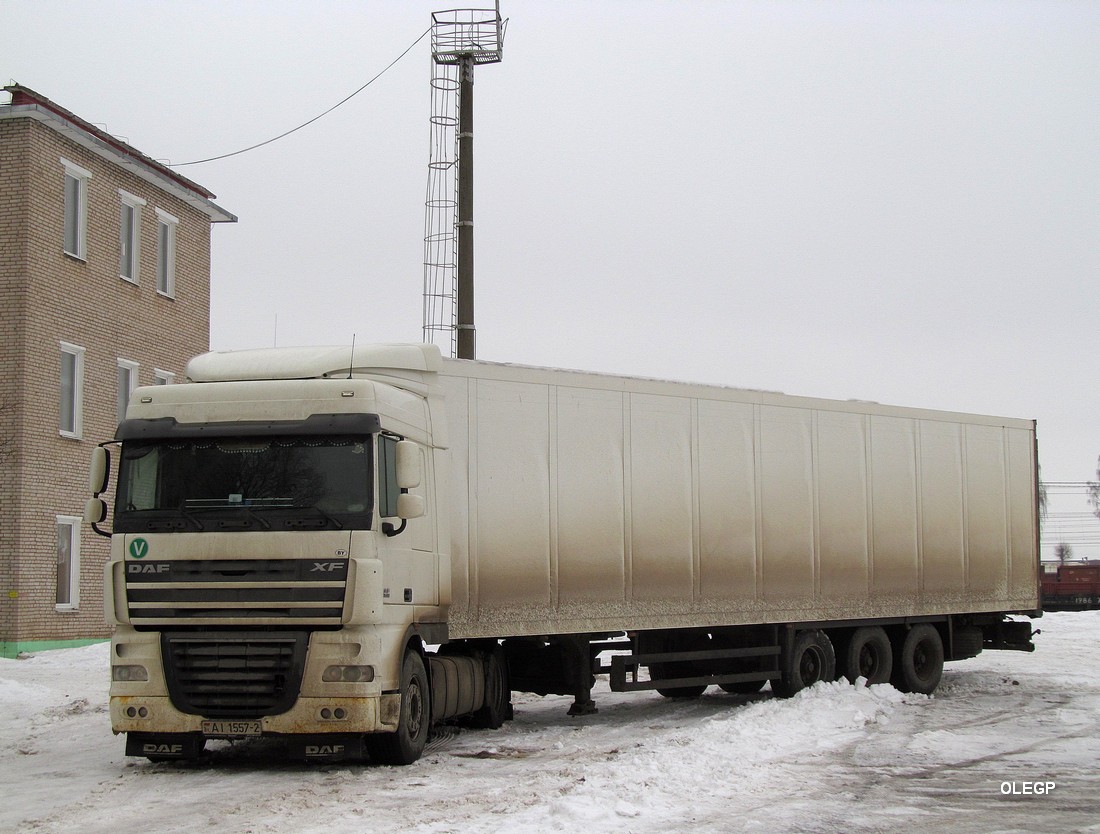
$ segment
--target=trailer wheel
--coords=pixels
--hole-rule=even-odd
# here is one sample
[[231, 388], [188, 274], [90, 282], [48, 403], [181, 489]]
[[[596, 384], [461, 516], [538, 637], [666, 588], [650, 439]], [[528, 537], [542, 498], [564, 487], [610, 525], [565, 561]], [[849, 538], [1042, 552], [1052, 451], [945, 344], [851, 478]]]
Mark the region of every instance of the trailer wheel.
[[469, 721], [471, 727], [486, 729], [499, 729], [510, 716], [511, 701], [506, 662], [503, 651], [499, 645], [484, 655], [485, 675], [485, 705], [472, 714]]
[[890, 682], [893, 665], [893, 654], [890, 641], [882, 627], [860, 627], [852, 634], [844, 654], [844, 676], [853, 684], [857, 678], [862, 677], [867, 680], [867, 685], [881, 684]]
[[835, 679], [835, 656], [832, 644], [828, 637], [823, 631], [814, 629], [800, 632], [796, 635], [790, 652], [784, 660], [781, 679], [772, 683], [779, 697], [790, 697], [799, 691], [821, 681], [831, 681]]
[[408, 765], [419, 759], [425, 747], [430, 723], [430, 690], [423, 661], [418, 652], [410, 650], [406, 654], [402, 665], [401, 688], [401, 705], [397, 731], [392, 733], [367, 734], [365, 741], [370, 758], [377, 763], [392, 765]]
[[922, 694], [931, 694], [937, 687], [942, 676], [944, 659], [944, 650], [942, 640], [937, 629], [929, 623], [922, 623], [912, 627], [904, 637], [898, 650], [892, 682], [898, 690]]

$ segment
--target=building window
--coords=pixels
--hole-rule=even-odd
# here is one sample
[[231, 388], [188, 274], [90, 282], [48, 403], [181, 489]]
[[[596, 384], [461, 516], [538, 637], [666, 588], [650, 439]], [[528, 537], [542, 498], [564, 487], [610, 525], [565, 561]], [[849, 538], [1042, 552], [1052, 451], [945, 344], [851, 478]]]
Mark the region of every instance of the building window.
[[61, 157], [60, 161], [64, 168], [64, 229], [63, 248], [66, 253], [81, 259], [86, 259], [87, 195], [88, 182], [92, 176], [91, 172]]
[[79, 517], [58, 515], [56, 519], [57, 525], [57, 545], [56, 606], [57, 610], [74, 610], [78, 608], [79, 602], [80, 543], [79, 534], [81, 521]]
[[119, 269], [121, 278], [134, 283], [138, 283], [139, 277], [140, 249], [140, 229], [141, 209], [146, 204], [144, 200], [120, 189], [120, 264]]
[[175, 373], [170, 372], [159, 369], [154, 369], [154, 383], [157, 385], [165, 385], [172, 384], [174, 381]]
[[157, 251], [157, 293], [174, 298], [176, 232], [179, 222], [177, 218], [157, 208], [158, 224]]
[[117, 362], [117, 400], [116, 413], [117, 423], [125, 419], [126, 410], [130, 396], [137, 384], [139, 365], [138, 363], [119, 358]]
[[59, 427], [61, 435], [69, 438], [80, 439], [82, 435], [82, 395], [84, 360], [84, 348], [64, 342], [60, 342], [60, 420]]

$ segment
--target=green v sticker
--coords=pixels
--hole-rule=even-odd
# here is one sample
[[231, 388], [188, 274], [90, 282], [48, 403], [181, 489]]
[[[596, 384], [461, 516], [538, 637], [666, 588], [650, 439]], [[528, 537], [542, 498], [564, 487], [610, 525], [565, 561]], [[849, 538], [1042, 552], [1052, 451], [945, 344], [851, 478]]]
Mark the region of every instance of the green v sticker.
[[135, 559], [141, 559], [148, 555], [149, 549], [147, 540], [139, 537], [132, 540], [129, 545], [129, 555]]

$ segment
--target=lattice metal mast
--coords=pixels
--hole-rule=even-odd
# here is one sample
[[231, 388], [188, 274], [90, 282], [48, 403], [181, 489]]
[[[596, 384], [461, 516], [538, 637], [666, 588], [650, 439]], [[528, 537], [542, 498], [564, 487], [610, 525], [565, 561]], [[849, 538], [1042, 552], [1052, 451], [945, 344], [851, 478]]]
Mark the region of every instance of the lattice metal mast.
[[500, 16], [498, 3], [495, 9], [469, 9], [438, 12], [432, 14], [432, 85], [431, 146], [425, 214], [424, 304], [424, 340], [430, 342], [447, 339], [452, 357], [475, 359], [476, 352], [474, 320], [473, 255], [473, 66], [501, 61], [505, 23]]

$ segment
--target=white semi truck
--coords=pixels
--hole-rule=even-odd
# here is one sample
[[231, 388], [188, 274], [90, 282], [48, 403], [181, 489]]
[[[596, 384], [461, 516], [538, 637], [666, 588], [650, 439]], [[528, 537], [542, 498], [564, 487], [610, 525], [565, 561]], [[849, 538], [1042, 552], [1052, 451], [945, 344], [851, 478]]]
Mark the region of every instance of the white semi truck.
[[[127, 754], [159, 759], [196, 757], [210, 738], [284, 737], [299, 758], [360, 757], [406, 765], [421, 756], [431, 725], [452, 720], [496, 728], [511, 716], [511, 691], [573, 695], [572, 714], [592, 714], [594, 675], [607, 673], [615, 691], [654, 689], [668, 696], [693, 697], [712, 685], [737, 694], [770, 687], [780, 697], [840, 675], [931, 693], [945, 663], [989, 649], [1033, 649], [1030, 618], [1040, 612], [1035, 422], [726, 388], [442, 358], [431, 344], [209, 352], [188, 363], [186, 384], [138, 388], [113, 441], [96, 448], [87, 518], [98, 527], [109, 513], [101, 497], [114, 482], [111, 559], [106, 569], [106, 617], [114, 626], [110, 712], [114, 732], [127, 734]], [[110, 443], [120, 444], [111, 476]]]

